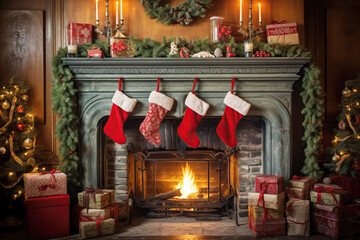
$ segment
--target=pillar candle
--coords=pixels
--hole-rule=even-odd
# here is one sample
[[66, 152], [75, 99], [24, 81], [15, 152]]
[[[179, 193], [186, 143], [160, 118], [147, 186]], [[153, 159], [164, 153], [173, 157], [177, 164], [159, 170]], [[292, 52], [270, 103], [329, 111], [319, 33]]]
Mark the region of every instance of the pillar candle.
[[240, 0], [240, 21], [242, 21], [242, 0]]
[[116, 5], [116, 24], [119, 24], [119, 18], [118, 20], [119, 15], [118, 17], [119, 14], [118, 11], [119, 7], [119, 3], [117, 0]]
[[122, 21], [123, 17], [123, 1], [121, 0], [120, 5], [120, 18]]
[[259, 2], [258, 6], [259, 4], [259, 22], [263, 21], [261, 19], [261, 4]]
[[96, 20], [100, 19], [98, 17], [98, 0], [96, 0]]

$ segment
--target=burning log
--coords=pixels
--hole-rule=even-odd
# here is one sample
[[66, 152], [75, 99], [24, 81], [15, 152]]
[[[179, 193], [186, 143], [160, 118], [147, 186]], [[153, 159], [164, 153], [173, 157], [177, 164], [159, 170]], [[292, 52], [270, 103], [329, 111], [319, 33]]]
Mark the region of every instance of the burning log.
[[166, 200], [177, 196], [181, 196], [182, 195], [180, 190], [182, 189], [176, 189], [176, 190], [161, 194], [155, 195], [155, 197], [150, 197], [146, 199], [146, 201], [157, 200]]

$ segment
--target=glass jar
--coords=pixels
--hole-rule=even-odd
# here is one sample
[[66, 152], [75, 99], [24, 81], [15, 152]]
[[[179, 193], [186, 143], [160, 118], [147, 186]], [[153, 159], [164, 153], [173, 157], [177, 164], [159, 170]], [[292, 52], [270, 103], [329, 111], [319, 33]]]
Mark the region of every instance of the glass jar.
[[210, 18], [210, 41], [214, 43], [219, 41], [219, 37], [218, 34], [220, 30], [219, 27], [221, 27], [223, 22], [223, 20], [224, 18], [216, 16], [214, 16]]

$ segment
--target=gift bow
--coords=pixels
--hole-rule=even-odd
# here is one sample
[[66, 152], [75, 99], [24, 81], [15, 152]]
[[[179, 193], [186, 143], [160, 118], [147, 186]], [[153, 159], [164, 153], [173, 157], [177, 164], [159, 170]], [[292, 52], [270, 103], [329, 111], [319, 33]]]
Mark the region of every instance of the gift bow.
[[96, 189], [86, 188], [84, 194], [83, 192], [84, 200], [84, 207], [87, 208], [87, 213], [89, 209], [89, 201], [90, 203], [89, 195], [91, 195], [95, 203], [96, 201], [96, 196], [95, 198], [96, 193], [100, 193], [101, 194], [105, 192], [101, 189]]
[[44, 191], [48, 188], [53, 188], [57, 187], [53, 184], [49, 184], [47, 185], [43, 185], [38, 187], [39, 191]]
[[288, 22], [285, 20], [280, 21], [282, 22], [278, 22], [274, 20], [273, 19], [272, 24], [284, 24]]
[[316, 187], [314, 190], [316, 193], [317, 191], [317, 204], [321, 204], [321, 193], [325, 192], [331, 194], [331, 195], [336, 203], [337, 203], [337, 206], [340, 205], [338, 201], [334, 195], [334, 189], [328, 188], [321, 186], [320, 187]]
[[102, 234], [101, 228], [101, 224], [99, 223], [104, 222], [102, 221], [106, 218], [102, 217], [103, 218], [97, 217], [96, 220], [92, 219], [91, 217], [85, 216], [81, 216], [80, 222], [88, 222], [95, 221], [96, 223], [97, 228], [98, 236], [101, 236]]
[[221, 25], [219, 21], [218, 30], [218, 38], [221, 39], [225, 40], [228, 35], [232, 33], [232, 31], [228, 30], [228, 29], [226, 25], [222, 26]]
[[126, 45], [123, 45], [122, 41], [120, 40], [117, 45], [115, 42], [111, 45], [112, 49], [112, 52], [114, 56], [118, 50], [118, 52], [119, 52], [126, 49]]
[[257, 205], [261, 207], [260, 204], [262, 200], [263, 216], [263, 222], [264, 224], [267, 218], [268, 217], [270, 221], [271, 220], [271, 216], [268, 210], [266, 209], [265, 204], [264, 196], [265, 192], [266, 191], [268, 186], [268, 182], [266, 181], [264, 181], [260, 183], [260, 188], [261, 192], [260, 192], [258, 201]]
[[56, 170], [54, 169], [50, 170], [52, 171], [46, 172], [41, 172], [39, 173], [40, 175], [51, 174], [55, 182], [56, 182], [56, 179], [54, 173], [56, 173]]

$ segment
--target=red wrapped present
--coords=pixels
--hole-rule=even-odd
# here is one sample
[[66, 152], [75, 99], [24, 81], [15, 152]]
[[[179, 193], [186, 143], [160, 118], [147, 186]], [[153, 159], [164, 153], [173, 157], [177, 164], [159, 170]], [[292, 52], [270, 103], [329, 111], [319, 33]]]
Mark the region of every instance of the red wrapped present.
[[115, 203], [111, 205], [108, 208], [110, 212], [110, 218], [114, 218], [116, 222], [117, 223], [119, 219], [119, 203]]
[[298, 45], [299, 43], [299, 38], [297, 30], [297, 24], [295, 23], [286, 23], [286, 21], [282, 21], [281, 23], [275, 22], [272, 24], [266, 26], [267, 32], [267, 37], [268, 43], [275, 43], [285, 45], [285, 44], [294, 45]]
[[27, 173], [23, 175], [24, 181], [24, 186], [25, 194], [26, 198], [42, 197], [46, 196], [63, 195], [67, 195], [67, 175], [59, 171], [55, 171], [54, 169], [48, 172], [32, 173]]
[[314, 185], [314, 189], [318, 188], [319, 187], [327, 188], [337, 190], [343, 190], [343, 188], [335, 184], [329, 184], [319, 183], [315, 183]]
[[351, 199], [355, 199], [360, 198], [360, 190], [359, 192], [360, 186], [360, 173], [357, 173], [354, 178], [348, 177], [350, 176], [339, 175], [335, 175], [331, 176], [332, 183], [338, 185], [348, 192]]
[[87, 43], [92, 43], [92, 25], [90, 24], [73, 23], [69, 23], [68, 28], [68, 44], [71, 45], [79, 45]]
[[282, 176], [274, 175], [260, 175], [255, 178], [255, 192], [263, 192], [269, 194], [277, 194], [284, 191], [283, 182], [283, 178]]
[[320, 234], [323, 234], [330, 237], [335, 238], [354, 236], [355, 235], [360, 234], [360, 204], [356, 204], [341, 206], [328, 206], [326, 205], [314, 204], [313, 209], [313, 214], [315, 231]]
[[69, 228], [69, 195], [62, 195], [58, 196], [54, 196], [25, 199], [26, 212], [27, 232], [28, 239], [42, 239], [47, 238], [62, 237], [70, 235]]
[[265, 237], [268, 236], [281, 236], [286, 235], [286, 222], [285, 218], [281, 219], [277, 219], [267, 220], [265, 222], [262, 220], [254, 220], [250, 215], [249, 218], [249, 227], [253, 233], [257, 236]]

